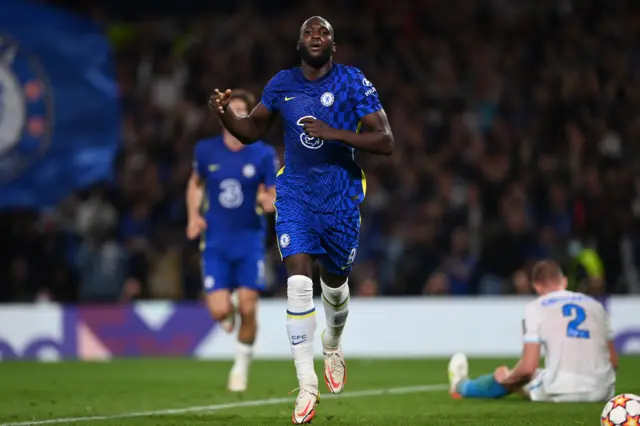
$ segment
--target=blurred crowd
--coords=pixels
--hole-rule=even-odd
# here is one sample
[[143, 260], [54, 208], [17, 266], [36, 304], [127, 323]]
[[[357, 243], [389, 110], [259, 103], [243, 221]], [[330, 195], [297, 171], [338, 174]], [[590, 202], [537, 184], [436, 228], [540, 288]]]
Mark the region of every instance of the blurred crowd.
[[[357, 158], [367, 174], [368, 196], [362, 208], [363, 224], [358, 257], [351, 280], [353, 292], [362, 296], [389, 295], [529, 294], [528, 269], [537, 259], [554, 258], [562, 264], [571, 288], [595, 294], [640, 293], [640, 42], [640, 4], [631, 0], [411, 1], [358, 0], [313, 2], [257, 1], [205, 10], [186, 16], [175, 14], [120, 22], [109, 10], [91, 9], [90, 16], [105, 25], [116, 55], [122, 114], [122, 139], [114, 179], [73, 195], [56, 208], [41, 212], [16, 211], [0, 213], [0, 300], [116, 301], [143, 298], [197, 299], [201, 291], [198, 246], [185, 240], [184, 189], [191, 170], [193, 148], [197, 139], [220, 132], [219, 124], [204, 108], [212, 88], [244, 87], [258, 94], [273, 74], [298, 63], [295, 46], [299, 26], [307, 16], [323, 15], [334, 24], [338, 46], [336, 61], [359, 67], [377, 88], [395, 134], [396, 150], [390, 158], [361, 155]], [[268, 295], [283, 295], [285, 278], [271, 230], [269, 238]], [[283, 153], [280, 127], [276, 125], [265, 138]]]

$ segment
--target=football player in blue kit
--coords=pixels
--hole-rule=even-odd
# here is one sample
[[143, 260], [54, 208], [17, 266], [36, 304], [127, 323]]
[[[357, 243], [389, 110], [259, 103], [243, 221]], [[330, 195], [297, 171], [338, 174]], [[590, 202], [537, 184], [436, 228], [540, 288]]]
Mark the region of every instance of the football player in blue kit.
[[320, 262], [322, 296], [326, 319], [326, 327], [322, 334], [325, 382], [331, 392], [338, 393], [342, 391], [347, 376], [346, 365], [341, 347], [341, 337], [348, 315], [349, 295], [348, 278], [358, 247], [360, 222], [359, 205], [365, 197], [366, 182], [363, 172], [355, 161], [355, 150], [390, 156], [394, 147], [394, 139], [386, 116], [374, 87], [357, 68], [333, 63], [332, 56], [336, 49], [333, 27], [322, 17], [311, 17], [301, 26], [297, 48], [302, 61], [301, 66], [279, 72], [266, 85], [260, 102], [249, 116], [240, 116], [229, 109], [230, 90], [221, 92], [216, 89], [209, 102], [210, 108], [217, 112], [225, 128], [243, 143], [249, 144], [259, 139], [280, 114], [284, 126], [285, 146], [285, 166], [277, 173], [276, 230], [279, 248], [287, 271], [287, 330], [299, 383], [299, 391], [292, 417], [294, 424], [309, 423], [314, 416], [319, 397], [317, 376], [314, 370], [312, 342], [316, 327], [316, 319], [311, 276], [314, 259]]
[[[187, 236], [191, 239], [201, 237], [201, 257], [203, 280], [207, 305], [213, 317], [229, 332], [233, 331], [237, 311], [241, 317], [235, 361], [229, 376], [228, 388], [232, 391], [239, 392], [246, 390], [249, 370], [257, 329], [256, 310], [259, 293], [265, 286], [264, 267], [266, 222], [263, 213], [274, 210], [276, 172], [279, 166], [274, 149], [260, 141], [250, 146], [245, 146], [225, 130], [222, 136], [201, 140], [195, 147], [193, 172], [188, 184], [186, 199], [188, 212]], [[237, 116], [246, 116], [255, 104], [254, 97], [248, 91], [236, 90], [229, 100], [228, 108]]]

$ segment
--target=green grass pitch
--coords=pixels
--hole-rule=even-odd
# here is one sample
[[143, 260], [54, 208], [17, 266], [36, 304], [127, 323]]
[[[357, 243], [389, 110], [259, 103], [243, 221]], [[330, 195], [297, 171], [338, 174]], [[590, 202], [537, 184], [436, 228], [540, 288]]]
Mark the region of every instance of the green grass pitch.
[[[297, 385], [292, 361], [258, 361], [253, 364], [249, 391], [240, 395], [228, 393], [225, 388], [230, 363], [172, 359], [142, 359], [98, 363], [69, 362], [45, 364], [22, 362], [0, 362], [0, 425], [56, 424], [61, 425], [283, 425], [291, 424], [291, 412], [294, 395], [286, 396]], [[349, 360], [349, 378], [344, 393], [338, 396], [330, 395], [321, 382], [321, 400], [313, 425], [505, 425], [597, 425], [603, 404], [547, 404], [525, 402], [516, 397], [487, 401], [450, 399], [446, 389], [446, 360]], [[626, 357], [621, 359], [617, 391], [640, 394], [640, 357]], [[473, 376], [489, 372], [500, 363], [512, 364], [515, 360], [485, 359], [472, 359], [470, 369]]]

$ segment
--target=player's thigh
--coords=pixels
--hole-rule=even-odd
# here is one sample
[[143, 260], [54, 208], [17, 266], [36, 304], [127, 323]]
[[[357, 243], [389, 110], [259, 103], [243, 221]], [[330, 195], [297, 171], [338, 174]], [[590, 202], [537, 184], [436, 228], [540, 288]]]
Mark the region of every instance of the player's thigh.
[[602, 389], [597, 389], [591, 396], [590, 401], [599, 401], [604, 402], [609, 400], [616, 396], [616, 392], [615, 383], [614, 385], [602, 387]]
[[254, 250], [250, 250], [234, 260], [232, 271], [232, 281], [237, 288], [248, 289], [258, 293], [264, 291], [266, 285], [264, 253], [264, 248], [258, 247]]
[[289, 277], [297, 275], [301, 275], [307, 277], [312, 278], [313, 274], [313, 265], [314, 259], [311, 255], [304, 253], [298, 253], [287, 257], [283, 260], [287, 274]]
[[238, 300], [238, 310], [241, 317], [243, 321], [255, 321], [257, 310], [260, 292], [252, 288], [243, 287], [239, 287], [236, 292]]
[[311, 266], [311, 256], [315, 256], [324, 254], [324, 250], [322, 246], [317, 214], [308, 210], [302, 204], [278, 200], [275, 204], [276, 210], [276, 219], [275, 228], [277, 239], [277, 244], [281, 257], [284, 261], [289, 275], [295, 275], [307, 266]]
[[228, 289], [218, 289], [212, 292], [206, 293], [205, 298], [207, 307], [211, 315], [215, 320], [220, 321], [227, 317], [232, 312], [231, 295], [231, 291]]
[[321, 266], [321, 271], [324, 278], [330, 279], [348, 276], [351, 270], [356, 257], [359, 242], [360, 220], [359, 208], [354, 208], [347, 210], [330, 214], [323, 215], [324, 232], [322, 234], [322, 244], [325, 254], [320, 256]]
[[615, 384], [613, 384], [606, 389], [606, 394], [604, 397], [604, 401], [607, 401], [611, 399], [615, 396], [616, 396], [616, 388]]
[[551, 399], [554, 402], [605, 402], [609, 400], [615, 396], [615, 387], [599, 387], [590, 392], [584, 392], [556, 395]]
[[547, 394], [543, 385], [543, 381], [545, 370], [543, 369], [538, 369], [534, 375], [531, 381], [525, 385], [519, 393], [521, 395], [526, 398], [536, 402], [544, 402], [552, 400], [551, 396]]
[[211, 250], [205, 250], [202, 254], [201, 258], [202, 276], [203, 288], [206, 296], [205, 298], [207, 306], [212, 315], [217, 319], [222, 318], [228, 314], [231, 309], [230, 292], [233, 288], [231, 280], [231, 265], [221, 253]]
[[[325, 266], [325, 264], [331, 265], [334, 263], [325, 257], [322, 257], [319, 267], [320, 275], [323, 283], [332, 288], [337, 288], [343, 285], [347, 279], [350, 270], [341, 271], [338, 273], [329, 272]], [[330, 270], [336, 270], [335, 266]]]

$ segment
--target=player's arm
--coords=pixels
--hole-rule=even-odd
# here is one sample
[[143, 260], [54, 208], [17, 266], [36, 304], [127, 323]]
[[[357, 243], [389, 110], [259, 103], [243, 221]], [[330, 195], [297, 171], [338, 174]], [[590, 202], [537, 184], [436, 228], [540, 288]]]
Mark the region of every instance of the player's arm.
[[276, 196], [275, 186], [269, 187], [265, 186], [264, 184], [260, 184], [258, 189], [257, 200], [261, 207], [264, 212], [269, 213], [273, 213], [275, 209], [274, 204]]
[[347, 130], [333, 128], [321, 121], [309, 118], [303, 120], [305, 131], [311, 136], [327, 140], [339, 140], [359, 150], [381, 155], [390, 155], [394, 149], [394, 138], [385, 112], [379, 100], [377, 91], [362, 73], [358, 72], [352, 79], [348, 88], [350, 105], [359, 118], [362, 126], [362, 132], [355, 132]]
[[524, 385], [532, 379], [539, 365], [541, 343], [525, 343], [524, 346], [522, 356], [514, 368], [509, 371], [505, 378], [498, 381], [503, 385], [508, 388], [518, 387]]
[[186, 199], [188, 218], [201, 215], [199, 210], [202, 203], [203, 197], [203, 183], [200, 177], [196, 171], [193, 171], [190, 177], [188, 182], [186, 195]]
[[382, 109], [362, 117], [360, 121], [363, 125], [363, 131], [358, 133], [344, 130], [335, 129], [335, 136], [329, 139], [339, 140], [359, 150], [375, 154], [384, 155], [391, 155], [394, 149], [394, 138], [385, 111]]
[[206, 227], [206, 223], [200, 212], [200, 208], [202, 204], [204, 193], [204, 187], [202, 178], [198, 169], [200, 164], [197, 160], [199, 147], [196, 147], [196, 159], [193, 170], [188, 182], [186, 192], [186, 203], [188, 219], [186, 234], [189, 239], [196, 239]]
[[619, 360], [617, 352], [613, 341], [609, 340], [611, 341], [608, 341], [608, 348], [610, 357], [610, 361], [613, 368], [616, 370], [618, 369]]
[[326, 140], [336, 140], [341, 141], [359, 150], [375, 154], [384, 155], [391, 155], [394, 148], [394, 139], [386, 114], [381, 108], [380, 110], [362, 117], [361, 120], [365, 127], [365, 131], [361, 132], [354, 132], [346, 130], [332, 128], [326, 123], [320, 120], [309, 117], [304, 118], [301, 122], [303, 124], [305, 132], [311, 136]]
[[276, 87], [281, 78], [280, 75], [276, 75], [272, 80], [268, 82], [264, 89], [261, 100], [248, 116], [237, 116], [228, 106], [231, 98], [231, 90], [229, 89], [223, 92], [215, 89], [209, 100], [208, 104], [210, 109], [217, 113], [224, 127], [235, 137], [244, 144], [250, 144], [255, 142], [262, 137], [274, 121], [278, 113]]
[[602, 314], [604, 319], [605, 328], [610, 362], [615, 371], [618, 369], [619, 359], [617, 351], [615, 347], [614, 341], [614, 334], [609, 317], [603, 306], [599, 305]]
[[542, 339], [540, 338], [539, 331], [541, 320], [541, 316], [535, 304], [529, 304], [525, 310], [525, 316], [523, 322], [523, 339], [524, 343], [522, 355], [515, 367], [506, 374], [506, 377], [501, 378], [495, 377], [499, 382], [506, 387], [511, 388], [526, 384], [534, 375], [539, 365], [540, 357], [540, 350]]
[[266, 152], [261, 161], [262, 177], [262, 182], [259, 186], [258, 193], [258, 201], [264, 212], [271, 213], [275, 211], [274, 203], [276, 198], [276, 178], [280, 165], [279, 160], [275, 151], [272, 147], [269, 147]]

